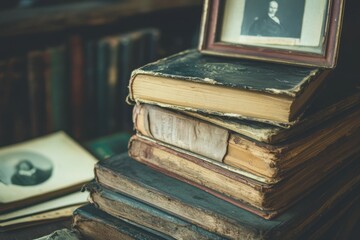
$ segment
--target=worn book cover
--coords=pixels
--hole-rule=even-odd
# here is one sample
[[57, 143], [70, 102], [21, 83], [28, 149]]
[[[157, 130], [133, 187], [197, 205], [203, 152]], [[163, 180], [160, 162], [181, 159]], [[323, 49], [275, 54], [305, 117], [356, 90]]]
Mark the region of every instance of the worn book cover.
[[185, 113], [226, 128], [261, 142], [276, 144], [287, 141], [296, 137], [306, 131], [310, 131], [329, 120], [350, 111], [356, 111], [360, 105], [360, 83], [355, 78], [347, 77], [345, 81], [335, 81], [342, 76], [332, 74], [330, 79], [326, 81], [324, 87], [317, 93], [308, 109], [306, 109], [302, 117], [292, 122], [291, 126], [281, 127], [259, 122], [222, 116], [217, 116], [210, 114], [204, 114], [188, 111], [182, 111]]
[[2, 214], [0, 214], [0, 232], [12, 231], [13, 230], [38, 225], [47, 222], [54, 221], [62, 219], [68, 219], [72, 216], [72, 212], [78, 207], [85, 204], [87, 201], [88, 194], [84, 192], [77, 191], [60, 197], [36, 204], [17, 210]]
[[137, 225], [132, 223], [127, 220], [112, 216], [103, 211], [100, 210], [93, 206], [89, 204], [75, 210], [73, 214], [73, 228], [79, 231], [82, 237], [89, 239], [117, 239], [121, 240], [126, 239], [145, 240], [174, 239], [170, 237], [165, 235], [146, 227]]
[[[360, 128], [360, 124], [358, 120], [360, 117], [360, 108], [352, 109], [332, 118], [310, 131], [305, 130], [295, 138], [279, 144], [269, 144], [260, 142], [250, 138], [245, 135], [239, 134], [227, 129], [191, 116], [186, 115], [181, 112], [170, 110], [153, 105], [145, 104], [136, 104], [133, 113], [133, 120], [135, 128], [139, 134], [152, 138], [156, 140], [191, 152], [221, 163], [270, 179], [269, 181], [278, 181], [285, 177], [291, 171], [302, 164], [317, 158], [320, 155], [328, 148], [335, 144], [339, 148], [343, 142], [342, 138], [352, 134]], [[245, 122], [241, 125], [243, 130], [253, 131], [254, 134], [263, 130], [259, 125], [258, 132], [254, 130], [251, 123], [247, 124]], [[356, 151], [356, 148], [350, 151]]]
[[41, 137], [24, 142], [0, 148], [0, 213], [13, 210], [57, 197], [80, 189], [83, 184], [88, 182], [93, 179], [93, 169], [96, 159], [80, 145], [63, 132], [58, 132]]
[[210, 239], [219, 240], [223, 238], [212, 232], [206, 230], [196, 225], [191, 224], [187, 221], [156, 208], [154, 208], [142, 202], [133, 199], [127, 196], [107, 190], [101, 191], [102, 195], [98, 194], [97, 190], [94, 185], [86, 186], [90, 192], [90, 201], [101, 210], [115, 217], [125, 219], [138, 225], [146, 227], [162, 233], [163, 234], [170, 236], [174, 239], [197, 239], [201, 240]]
[[147, 65], [133, 71], [129, 86], [131, 100], [138, 102], [151, 103], [177, 109], [203, 112], [217, 115], [244, 118], [281, 125], [289, 124], [301, 115], [308, 104], [322, 84], [329, 72], [323, 69], [298, 67], [244, 60], [239, 60], [203, 55], [195, 50], [188, 50]]
[[[95, 170], [96, 178], [98, 185], [90, 184], [89, 188], [92, 201], [101, 209], [113, 215], [123, 215], [123, 197], [115, 192], [124, 194], [136, 200], [128, 200], [130, 205], [136, 205], [138, 201], [146, 203], [148, 208], [155, 208], [179, 217], [192, 223], [226, 238], [235, 239], [296, 239], [312, 225], [320, 220], [325, 221], [336, 219], [339, 214], [326, 215], [331, 209], [338, 211], [344, 208], [344, 203], [355, 201], [359, 196], [356, 192], [359, 186], [359, 167], [353, 164], [341, 170], [329, 180], [320, 185], [309, 194], [282, 214], [271, 220], [266, 220], [200, 189], [154, 170], [129, 158], [125, 153], [98, 163]], [[130, 214], [129, 218], [137, 218], [140, 224], [146, 221]]]
[[354, 161], [359, 154], [358, 148], [359, 140], [356, 140], [358, 132], [351, 137], [343, 139], [344, 144], [338, 148], [333, 147], [324, 152], [315, 159], [295, 169], [285, 178], [278, 182], [268, 182], [264, 179], [258, 178], [251, 175], [209, 160], [200, 156], [192, 154], [179, 148], [175, 148], [143, 137], [134, 136], [130, 141], [129, 146], [129, 154], [133, 159], [152, 167], [168, 175], [194, 185], [228, 201], [233, 202], [241, 207], [252, 206], [254, 212], [265, 217], [270, 218], [279, 214], [306, 195], [310, 189], [314, 187], [332, 174], [340, 168]]

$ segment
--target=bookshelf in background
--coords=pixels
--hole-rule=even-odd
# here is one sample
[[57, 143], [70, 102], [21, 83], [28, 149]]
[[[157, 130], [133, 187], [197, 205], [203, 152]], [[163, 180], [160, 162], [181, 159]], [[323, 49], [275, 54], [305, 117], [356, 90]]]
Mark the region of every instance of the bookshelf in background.
[[127, 94], [127, 82], [133, 69], [159, 58], [190, 47], [196, 47], [199, 24], [201, 14], [201, 1], [186, 0], [176, 1], [154, 0], [140, 1], [123, 1], [69, 1], [65, 3], [40, 6], [9, 8], [0, 11], [0, 80], [1, 90], [0, 119], [0, 146], [10, 144], [60, 130], [64, 130], [77, 140], [83, 141], [120, 131], [132, 133], [131, 113], [130, 107], [125, 104], [125, 98]]

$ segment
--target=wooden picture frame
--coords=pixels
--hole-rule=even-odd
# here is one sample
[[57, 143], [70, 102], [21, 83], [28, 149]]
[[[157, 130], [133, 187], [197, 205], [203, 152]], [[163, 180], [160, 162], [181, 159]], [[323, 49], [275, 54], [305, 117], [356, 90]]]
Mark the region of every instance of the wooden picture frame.
[[296, 65], [326, 68], [334, 68], [336, 65], [345, 0], [278, 0], [274, 1], [264, 0], [205, 0], [202, 22], [199, 49], [202, 53], [216, 55], [284, 63]]

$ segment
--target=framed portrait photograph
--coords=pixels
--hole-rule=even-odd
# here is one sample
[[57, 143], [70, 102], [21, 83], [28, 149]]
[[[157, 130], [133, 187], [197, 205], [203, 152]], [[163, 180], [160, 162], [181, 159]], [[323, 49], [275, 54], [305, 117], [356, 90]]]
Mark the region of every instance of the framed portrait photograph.
[[274, 62], [279, 62], [299, 65], [329, 68], [335, 67], [338, 49], [344, 4], [344, 0], [228, 0], [205, 0], [199, 49], [204, 53], [242, 58], [257, 59]]

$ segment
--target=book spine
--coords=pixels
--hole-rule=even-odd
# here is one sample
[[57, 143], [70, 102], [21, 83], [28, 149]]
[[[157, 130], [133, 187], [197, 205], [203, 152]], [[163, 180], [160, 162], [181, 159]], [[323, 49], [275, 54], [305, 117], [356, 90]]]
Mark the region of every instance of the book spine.
[[164, 109], [159, 107], [148, 105], [137, 105], [134, 107], [133, 114], [133, 119], [134, 125], [137, 131], [144, 135], [175, 146], [201, 155], [217, 161], [222, 162], [227, 152], [229, 133], [227, 130], [205, 122], [170, 111]]
[[72, 124], [71, 124], [73, 136], [77, 139], [81, 139], [83, 134], [84, 116], [83, 112], [84, 110], [84, 75], [84, 58], [83, 41], [79, 35], [73, 35], [70, 40], [70, 58], [71, 78], [70, 76], [71, 82], [71, 112]]
[[51, 64], [51, 56], [50, 49], [46, 49], [44, 52], [44, 61], [45, 89], [45, 99], [46, 123], [46, 132], [48, 133], [52, 131], [54, 127], [53, 126], [54, 119], [53, 118], [53, 113], [52, 94], [53, 96], [52, 88], [51, 73], [53, 70]]
[[[96, 137], [96, 132], [97, 120], [96, 111], [94, 111], [94, 106], [96, 106], [97, 100], [96, 90], [97, 70], [96, 66], [97, 52], [97, 40], [91, 39], [86, 41], [85, 46], [85, 77], [86, 81], [85, 88], [86, 99], [85, 104], [86, 104], [85, 113], [85, 119], [87, 119], [84, 124], [85, 124], [85, 128], [86, 138], [89, 139]], [[91, 119], [91, 121], [88, 120]]]
[[6, 84], [0, 86], [5, 88], [5, 90], [9, 91], [10, 96], [17, 96], [10, 99], [11, 103], [9, 102], [7, 103], [9, 108], [8, 116], [4, 115], [4, 119], [5, 118], [11, 119], [11, 122], [3, 126], [12, 130], [10, 138], [12, 141], [17, 142], [24, 140], [30, 137], [30, 131], [29, 127], [30, 117], [28, 105], [28, 94], [27, 77], [26, 60], [25, 56], [21, 55], [19, 56], [15, 56], [10, 59], [8, 65], [8, 70], [7, 77], [11, 83], [11, 88], [8, 90]]
[[[95, 177], [99, 185], [112, 189], [116, 192], [119, 192], [136, 199], [149, 205], [156, 206], [160, 209], [169, 213], [177, 216], [209, 231], [225, 237], [240, 239], [251, 236], [255, 236], [258, 234], [250, 228], [241, 224], [241, 219], [234, 220], [215, 211], [210, 211], [205, 208], [200, 207], [197, 203], [193, 204], [191, 200], [194, 193], [190, 191], [185, 191], [178, 185], [168, 185], [177, 187], [177, 190], [183, 194], [186, 198], [190, 198], [190, 201], [186, 200], [186, 201], [178, 199], [162, 189], [147, 185], [142, 182], [138, 182], [135, 180], [118, 173], [114, 172], [110, 169], [97, 164], [95, 168]], [[116, 176], [116, 180], [109, 180], [109, 174]], [[204, 198], [203, 196], [199, 196], [200, 200]]]
[[103, 135], [107, 133], [107, 119], [109, 112], [107, 101], [108, 92], [107, 81], [108, 77], [109, 55], [109, 47], [107, 42], [103, 41], [99, 41], [97, 45], [97, 66], [96, 93], [97, 99], [96, 105], [97, 131], [97, 135]]
[[9, 111], [10, 101], [11, 91], [10, 93], [11, 87], [11, 82], [7, 75], [8, 61], [9, 60], [2, 60], [0, 63], [0, 113], [1, 117], [0, 118], [0, 146], [10, 142], [11, 141], [10, 130], [7, 126], [9, 125], [11, 121]]
[[127, 239], [144, 240], [173, 239], [168, 237], [149, 229], [135, 225], [126, 220], [114, 217], [100, 210], [89, 204], [75, 210], [73, 215], [73, 228], [77, 229], [81, 234], [81, 235], [87, 239]]
[[136, 224], [141, 225], [177, 239], [215, 239], [225, 239], [217, 235], [172, 215], [162, 211], [156, 208], [120, 194], [115, 194], [103, 191], [100, 192], [92, 191], [90, 193], [90, 200], [100, 209], [113, 216], [129, 220]]
[[53, 131], [65, 130], [69, 130], [68, 122], [69, 108], [68, 104], [67, 87], [68, 89], [67, 73], [68, 73], [66, 65], [66, 50], [65, 46], [58, 46], [50, 49], [51, 59], [51, 93], [52, 93], [51, 97], [53, 118]]
[[260, 185], [252, 181], [237, 174], [232, 173], [220, 167], [203, 161], [195, 157], [190, 156], [150, 142], [135, 136], [131, 138], [129, 145], [129, 155], [134, 159], [151, 167], [155, 168], [165, 174], [198, 187], [218, 197], [222, 196], [224, 200], [235, 202], [242, 202], [246, 204], [238, 204], [243, 206], [247, 204], [259, 209], [263, 209], [264, 193], [267, 189], [264, 185]]
[[44, 70], [44, 56], [42, 51], [31, 51], [28, 55], [28, 75], [29, 97], [29, 103], [31, 126], [31, 133], [32, 137], [38, 136], [44, 133], [45, 121], [45, 98], [44, 93], [45, 95]]
[[109, 60], [107, 85], [108, 91], [107, 89], [108, 94], [107, 99], [108, 111], [107, 124], [107, 133], [111, 133], [115, 131], [117, 126], [116, 114], [117, 110], [116, 107], [119, 81], [118, 74], [119, 69], [117, 67], [119, 59], [118, 50], [118, 45], [119, 41], [118, 37], [111, 37], [107, 39], [109, 50]]

